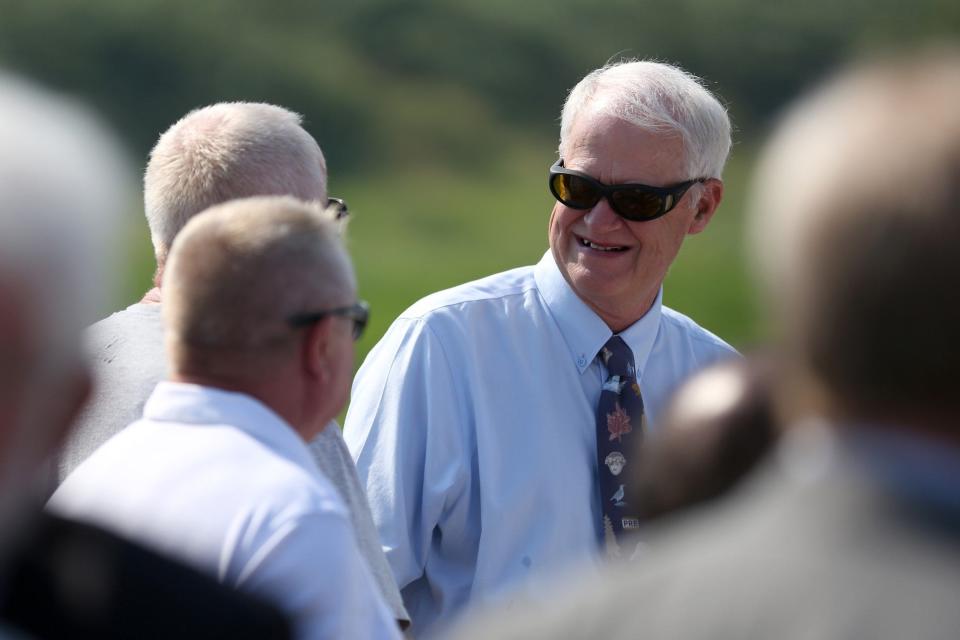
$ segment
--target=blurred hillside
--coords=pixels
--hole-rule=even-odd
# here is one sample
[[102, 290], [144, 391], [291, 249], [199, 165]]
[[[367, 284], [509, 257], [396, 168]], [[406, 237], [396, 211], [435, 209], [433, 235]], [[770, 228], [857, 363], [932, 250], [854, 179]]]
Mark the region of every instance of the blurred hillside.
[[[546, 223], [552, 201], [546, 189], [546, 170], [555, 157], [558, 112], [567, 91], [586, 72], [616, 57], [653, 57], [679, 64], [704, 78], [729, 106], [737, 131], [724, 205], [708, 232], [690, 240], [667, 282], [666, 301], [738, 345], [747, 345], [759, 332], [740, 248], [740, 212], [753, 148], [780, 107], [843, 60], [861, 52], [960, 34], [960, 4], [953, 0], [777, 3], [741, 0], [556, 1], [544, 2], [441, 0], [327, 2], [296, 0], [138, 0], [0, 0], [0, 63], [91, 101], [123, 133], [136, 157], [143, 159], [159, 133], [191, 108], [222, 100], [264, 100], [299, 111], [329, 157], [332, 193], [347, 198], [355, 215], [350, 237], [364, 295], [375, 305], [373, 331], [360, 347], [365, 351], [402, 308], [424, 293], [511, 266], [535, 262], [546, 247]], [[131, 275], [128, 288], [117, 296], [117, 307], [133, 301], [148, 286], [152, 258], [138, 204], [131, 204]]]

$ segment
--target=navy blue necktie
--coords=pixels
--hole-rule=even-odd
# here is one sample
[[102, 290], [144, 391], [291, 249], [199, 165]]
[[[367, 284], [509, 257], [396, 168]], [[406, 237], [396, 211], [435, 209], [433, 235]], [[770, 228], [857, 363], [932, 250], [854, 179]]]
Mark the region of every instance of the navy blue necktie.
[[636, 513], [626, 501], [625, 490], [627, 473], [626, 468], [635, 451], [636, 442], [644, 430], [644, 407], [640, 388], [637, 381], [632, 350], [619, 336], [614, 335], [601, 350], [598, 356], [608, 371], [608, 376], [602, 388], [597, 413], [597, 448], [599, 483], [603, 523], [604, 545], [608, 555], [619, 556], [619, 543], [625, 532], [640, 527]]

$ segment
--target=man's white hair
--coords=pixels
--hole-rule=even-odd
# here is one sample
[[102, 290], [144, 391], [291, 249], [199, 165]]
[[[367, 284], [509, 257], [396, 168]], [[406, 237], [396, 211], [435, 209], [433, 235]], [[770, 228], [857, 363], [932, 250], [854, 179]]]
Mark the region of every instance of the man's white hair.
[[677, 133], [682, 138], [685, 150], [686, 178], [720, 178], [731, 146], [731, 125], [725, 108], [697, 77], [675, 66], [659, 62], [634, 60], [609, 64], [590, 73], [571, 90], [564, 105], [561, 118], [560, 157], [564, 156], [573, 126], [579, 117], [589, 112], [615, 116], [648, 131]]
[[326, 202], [327, 169], [323, 154], [315, 139], [301, 127], [301, 116], [279, 106], [257, 103], [234, 102], [217, 104], [192, 111], [168, 129], [153, 148], [144, 178], [144, 195], [145, 211], [158, 263], [162, 265], [175, 237], [191, 217], [209, 207], [232, 199], [263, 195], [289, 195], [305, 201]]
[[111, 240], [132, 194], [128, 160], [114, 137], [89, 111], [64, 97], [48, 93], [19, 78], [0, 72], [0, 271], [20, 278], [33, 289], [30, 296], [39, 339], [51, 348], [77, 349], [76, 335], [101, 312], [117, 271], [109, 258], [118, 254]]

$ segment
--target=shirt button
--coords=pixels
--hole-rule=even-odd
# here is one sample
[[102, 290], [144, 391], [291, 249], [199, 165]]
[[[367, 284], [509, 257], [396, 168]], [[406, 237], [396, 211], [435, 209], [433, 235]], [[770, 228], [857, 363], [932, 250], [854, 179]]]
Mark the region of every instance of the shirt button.
[[586, 364], [586, 360], [584, 356], [582, 354], [577, 360], [577, 365], [581, 367], [585, 365]]

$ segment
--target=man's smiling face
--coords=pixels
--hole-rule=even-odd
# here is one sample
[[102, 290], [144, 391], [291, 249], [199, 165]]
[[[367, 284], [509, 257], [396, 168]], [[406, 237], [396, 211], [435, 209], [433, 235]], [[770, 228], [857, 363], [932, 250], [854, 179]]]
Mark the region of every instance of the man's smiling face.
[[[553, 209], [549, 226], [550, 247], [560, 271], [580, 298], [589, 306], [617, 333], [640, 319], [653, 303], [668, 269], [678, 252], [686, 235], [704, 229], [720, 200], [722, 185], [718, 179], [692, 186], [674, 208], [665, 215], [652, 221], [636, 222], [625, 220], [614, 212], [604, 197], [590, 210], [573, 209], [557, 202]], [[638, 183], [658, 187], [673, 185], [698, 176], [686, 175], [683, 142], [678, 134], [647, 131], [613, 116], [588, 111], [578, 118], [563, 149], [565, 167], [585, 173], [606, 184]]]

